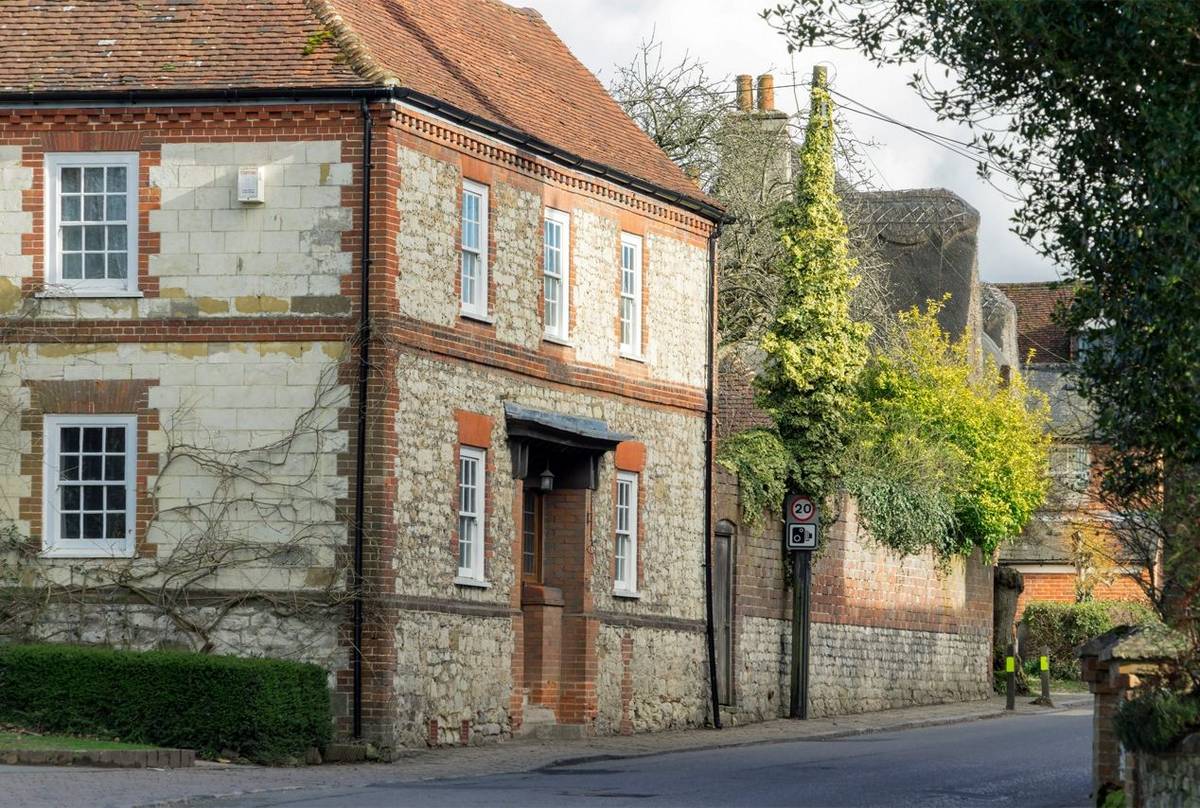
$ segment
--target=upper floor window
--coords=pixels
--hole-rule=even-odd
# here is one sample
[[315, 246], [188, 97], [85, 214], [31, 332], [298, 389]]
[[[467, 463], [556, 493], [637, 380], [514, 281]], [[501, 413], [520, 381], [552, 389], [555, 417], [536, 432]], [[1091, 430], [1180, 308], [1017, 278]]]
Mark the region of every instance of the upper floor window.
[[134, 293], [137, 289], [137, 234], [138, 212], [137, 191], [138, 157], [136, 153], [51, 153], [45, 157], [46, 181], [45, 215], [47, 283], [80, 293], [107, 294]]
[[548, 208], [545, 213], [544, 228], [543, 270], [544, 278], [544, 328], [546, 336], [564, 340], [568, 338], [569, 320], [569, 234], [570, 220], [568, 214]]
[[463, 314], [486, 318], [488, 307], [488, 187], [469, 180], [463, 180], [461, 219], [462, 224], [461, 247], [461, 309]]
[[484, 513], [486, 474], [486, 452], [482, 448], [462, 447], [459, 454], [458, 577], [461, 581], [471, 583], [484, 581]]
[[1086, 491], [1090, 484], [1091, 478], [1091, 454], [1089, 446], [1077, 445], [1061, 445], [1051, 448], [1051, 470], [1054, 477], [1067, 489], [1075, 491]]
[[639, 236], [623, 233], [621, 239], [620, 333], [620, 350], [622, 354], [638, 357], [641, 353], [642, 283], [642, 240]]
[[45, 554], [54, 556], [85, 557], [132, 556], [134, 550], [136, 458], [136, 420], [134, 416], [63, 415], [44, 417], [43, 533]]
[[615, 567], [614, 572], [615, 584], [614, 588], [617, 593], [634, 594], [637, 589], [638, 481], [638, 474], [629, 472], [618, 472], [617, 479], [615, 519]]

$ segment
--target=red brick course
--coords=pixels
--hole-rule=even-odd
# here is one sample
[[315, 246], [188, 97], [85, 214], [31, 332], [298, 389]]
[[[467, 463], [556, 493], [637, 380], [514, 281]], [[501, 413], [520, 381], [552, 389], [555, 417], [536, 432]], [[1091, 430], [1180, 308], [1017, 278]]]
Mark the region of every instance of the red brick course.
[[[1072, 573], [1047, 573], [1023, 572], [1024, 588], [1018, 600], [1016, 613], [1018, 621], [1029, 601], [1049, 601], [1065, 603], [1072, 603], [1076, 601], [1076, 592], [1075, 588], [1076, 576]], [[1127, 601], [1146, 602], [1145, 593], [1136, 581], [1128, 575], [1119, 575], [1110, 582], [1098, 584], [1093, 591], [1093, 599], [1101, 601]]]

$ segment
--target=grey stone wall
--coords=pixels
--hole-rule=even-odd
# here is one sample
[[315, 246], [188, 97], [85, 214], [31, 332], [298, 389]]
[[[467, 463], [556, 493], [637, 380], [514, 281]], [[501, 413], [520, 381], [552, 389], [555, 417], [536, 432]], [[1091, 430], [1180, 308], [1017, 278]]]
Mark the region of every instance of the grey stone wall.
[[[980, 700], [990, 696], [990, 679], [984, 675], [990, 664], [988, 637], [971, 635], [813, 622], [810, 643], [809, 716], [818, 717], [843, 715], [921, 705]], [[787, 715], [790, 692], [789, 674], [791, 630], [789, 621], [758, 618], [743, 618], [739, 625], [736, 682], [736, 703], [731, 713], [740, 721], [769, 720]]]
[[436, 722], [438, 726], [438, 744], [459, 744], [461, 721], [470, 721], [472, 738], [477, 741], [510, 733], [509, 697], [513, 687], [511, 660], [514, 649], [512, 621], [507, 617], [486, 617], [402, 611], [396, 628], [397, 666], [395, 686], [398, 743], [405, 746], [420, 746], [430, 742], [429, 723]]
[[1193, 752], [1159, 756], [1144, 754], [1137, 755], [1137, 796], [1136, 807], [1141, 808], [1193, 808], [1200, 804], [1200, 753]]
[[[599, 715], [594, 728], [599, 735], [620, 731], [622, 719], [626, 717], [631, 721], [633, 732], [657, 731], [702, 726], [708, 715], [708, 698], [705, 635], [700, 631], [677, 631], [666, 629], [604, 625], [600, 629], [597, 645], [598, 668], [597, 685]], [[622, 637], [632, 638], [632, 648], [628, 663], [623, 659]], [[623, 698], [622, 688], [627, 670], [632, 688], [627, 701]]]

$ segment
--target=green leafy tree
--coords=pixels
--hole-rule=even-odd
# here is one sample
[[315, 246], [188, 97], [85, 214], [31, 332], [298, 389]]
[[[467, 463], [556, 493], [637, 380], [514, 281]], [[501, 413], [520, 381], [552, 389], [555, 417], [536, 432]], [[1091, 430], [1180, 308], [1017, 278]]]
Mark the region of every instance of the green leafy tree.
[[887, 347], [872, 357], [860, 379], [857, 429], [856, 462], [848, 477], [848, 488], [858, 496], [863, 518], [877, 540], [907, 553], [928, 546], [944, 557], [970, 553], [977, 546], [990, 557], [1003, 541], [1019, 534], [1045, 497], [1048, 483], [1048, 408], [1045, 397], [1029, 389], [1021, 377], [1005, 380], [993, 362], [973, 368], [966, 337], [953, 342], [937, 323], [941, 304], [930, 303], [923, 312], [915, 309], [902, 313]]
[[776, 314], [760, 344], [766, 356], [763, 372], [756, 378], [757, 404], [774, 418], [782, 442], [795, 460], [795, 482], [800, 489], [823, 498], [832, 492], [842, 471], [840, 461], [850, 437], [853, 396], [857, 380], [867, 358], [870, 327], [851, 318], [851, 297], [857, 281], [846, 226], [835, 190], [832, 105], [821, 71], [812, 89], [811, 109], [800, 157], [800, 171], [794, 203], [781, 206], [777, 224], [785, 254], [779, 265], [780, 296]]
[[[984, 174], [990, 166], [1011, 176], [1023, 188], [1024, 200], [1014, 217], [1014, 230], [1080, 282], [1066, 324], [1098, 332], [1081, 364], [1081, 389], [1096, 409], [1096, 441], [1113, 447], [1104, 481], [1109, 489], [1134, 498], [1165, 490], [1169, 530], [1164, 588], [1176, 593], [1175, 616], [1185, 615], [1200, 582], [1200, 526], [1190, 510], [1200, 495], [1200, 317], [1200, 97], [1200, 5], [1193, 0], [1033, 0], [1021, 3], [992, 0], [787, 0], [764, 12], [796, 50], [813, 45], [853, 46], [878, 63], [917, 66], [912, 84], [939, 116], [971, 126]], [[930, 61], [945, 66], [946, 72], [930, 70]]]

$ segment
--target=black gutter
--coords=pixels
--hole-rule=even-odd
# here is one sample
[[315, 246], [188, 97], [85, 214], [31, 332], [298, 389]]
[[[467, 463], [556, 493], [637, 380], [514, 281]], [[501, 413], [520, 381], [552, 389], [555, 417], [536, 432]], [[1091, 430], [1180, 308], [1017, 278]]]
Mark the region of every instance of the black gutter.
[[707, 366], [705, 427], [704, 546], [706, 636], [711, 704], [714, 728], [721, 729], [722, 725], [719, 700], [715, 641], [712, 543], [713, 539], [713, 498], [715, 451], [716, 359], [717, 328], [716, 323], [717, 247], [723, 224], [719, 222], [708, 237], [708, 253], [709, 269], [707, 287]]
[[622, 171], [564, 150], [512, 127], [496, 123], [425, 94], [405, 88], [373, 85], [342, 87], [248, 88], [202, 89], [191, 90], [163, 89], [77, 91], [0, 92], [0, 108], [13, 105], [127, 105], [209, 103], [336, 101], [399, 101], [436, 114], [507, 143], [612, 182], [665, 203], [683, 208], [714, 222], [727, 222], [727, 214], [718, 206], [638, 178]]
[[359, 350], [354, 523], [353, 616], [352, 665], [353, 671], [352, 726], [354, 739], [362, 739], [363, 675], [364, 576], [366, 444], [367, 436], [368, 396], [372, 327], [370, 311], [370, 215], [373, 121], [368, 100], [363, 98], [361, 104], [363, 126], [362, 143], [363, 154], [361, 167], [362, 183], [360, 255], [360, 300], [359, 327], [357, 337]]

